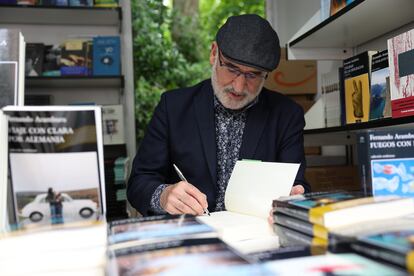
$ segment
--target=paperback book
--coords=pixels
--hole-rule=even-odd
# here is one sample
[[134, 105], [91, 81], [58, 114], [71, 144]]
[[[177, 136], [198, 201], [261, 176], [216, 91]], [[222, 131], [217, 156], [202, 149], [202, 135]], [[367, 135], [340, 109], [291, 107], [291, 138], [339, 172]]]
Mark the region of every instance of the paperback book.
[[414, 165], [413, 146], [414, 130], [405, 128], [395, 128], [388, 130], [373, 130], [364, 132], [360, 132], [357, 136], [357, 145], [360, 175], [364, 190], [374, 196], [391, 195], [407, 196], [414, 197], [414, 177], [411, 172], [411, 169]]
[[370, 115], [369, 119], [372, 120], [379, 119], [387, 117], [391, 117], [391, 105], [389, 85], [389, 76], [388, 55], [388, 51], [384, 50], [372, 56], [371, 90], [370, 109]]
[[414, 29], [403, 33], [392, 38], [387, 41], [388, 45], [390, 77], [390, 91], [391, 95], [392, 117], [401, 117], [414, 115], [414, 69], [412, 65], [414, 62]]
[[81, 220], [94, 220], [105, 212], [105, 184], [103, 166], [103, 153], [101, 115], [100, 107], [82, 106], [58, 106], [16, 107], [10, 106], [3, 109], [9, 117], [9, 153], [10, 171], [14, 201], [16, 222], [22, 226], [37, 224], [53, 224]]

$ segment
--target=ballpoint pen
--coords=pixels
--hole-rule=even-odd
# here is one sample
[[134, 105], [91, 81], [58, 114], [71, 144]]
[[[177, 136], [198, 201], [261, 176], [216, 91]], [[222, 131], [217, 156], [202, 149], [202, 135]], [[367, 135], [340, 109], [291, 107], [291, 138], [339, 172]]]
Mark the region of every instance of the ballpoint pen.
[[[174, 163], [173, 166], [179, 177], [182, 181], [188, 182], [187, 180], [179, 169]], [[207, 208], [204, 208], [204, 214], [206, 214], [210, 216], [210, 213]]]

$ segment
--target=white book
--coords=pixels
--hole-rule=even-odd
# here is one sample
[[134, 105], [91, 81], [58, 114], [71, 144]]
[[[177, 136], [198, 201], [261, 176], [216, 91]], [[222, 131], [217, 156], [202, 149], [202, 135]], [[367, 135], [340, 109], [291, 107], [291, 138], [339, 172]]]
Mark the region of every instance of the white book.
[[7, 231], [8, 224], [7, 205], [8, 181], [8, 145], [7, 140], [8, 134], [8, 123], [6, 115], [0, 109], [0, 233]]
[[242, 161], [237, 161], [231, 176], [226, 190], [225, 201], [226, 211], [216, 212], [212, 212], [210, 216], [198, 216], [199, 220], [209, 225], [217, 231], [219, 236], [226, 242], [243, 253], [249, 253], [278, 247], [278, 239], [267, 221], [271, 208], [273, 199], [283, 196], [288, 196], [293, 185], [300, 164], [252, 161], [244, 160]]
[[102, 108], [103, 132], [103, 140], [105, 145], [120, 144], [125, 144], [124, 124], [123, 105], [103, 105]]
[[93, 220], [106, 212], [104, 167], [103, 162], [103, 151], [101, 109], [95, 106], [8, 106], [3, 109], [8, 116], [9, 122], [9, 158], [15, 215], [15, 219], [21, 226], [60, 223], [81, 220]]

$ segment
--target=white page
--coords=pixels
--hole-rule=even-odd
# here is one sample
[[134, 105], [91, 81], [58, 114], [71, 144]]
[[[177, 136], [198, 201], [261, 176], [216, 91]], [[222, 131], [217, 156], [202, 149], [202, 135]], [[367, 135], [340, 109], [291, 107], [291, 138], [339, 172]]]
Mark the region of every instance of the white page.
[[300, 165], [301, 164], [291, 163], [263, 162], [255, 161], [244, 160], [237, 161], [228, 184], [225, 196], [225, 201], [226, 209], [230, 211], [255, 216], [263, 218], [267, 218], [269, 214], [273, 200], [281, 196], [288, 196], [292, 187]]

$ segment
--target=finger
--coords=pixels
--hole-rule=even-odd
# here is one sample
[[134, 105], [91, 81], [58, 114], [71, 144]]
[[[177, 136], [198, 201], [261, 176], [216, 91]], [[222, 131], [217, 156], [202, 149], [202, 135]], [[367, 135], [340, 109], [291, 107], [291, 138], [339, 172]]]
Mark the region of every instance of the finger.
[[208, 208], [207, 198], [205, 194], [201, 192], [201, 191], [191, 184], [187, 182], [188, 185], [186, 185], [185, 189], [187, 193], [197, 200], [198, 202], [204, 209]]
[[204, 212], [203, 206], [192, 196], [191, 195], [186, 193], [187, 194], [183, 194], [179, 199], [185, 204], [189, 207], [194, 210], [194, 212], [198, 215], [202, 215]]
[[183, 202], [180, 199], [176, 198], [173, 201], [172, 199], [172, 203], [176, 209], [178, 209], [181, 214], [186, 214], [197, 215], [197, 214], [192, 208], [188, 206]]
[[165, 211], [167, 211], [169, 214], [174, 215], [181, 214], [183, 213], [171, 204], [170, 203], [166, 206]]
[[305, 191], [303, 186], [301, 185], [296, 185], [292, 187], [291, 192], [290, 194], [292, 195], [303, 194], [304, 192]]

